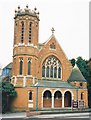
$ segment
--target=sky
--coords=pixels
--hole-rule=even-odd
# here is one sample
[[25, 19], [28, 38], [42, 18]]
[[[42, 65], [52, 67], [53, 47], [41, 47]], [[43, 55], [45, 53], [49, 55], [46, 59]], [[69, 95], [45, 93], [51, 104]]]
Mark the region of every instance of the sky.
[[48, 40], [50, 37], [52, 33], [51, 34], [51, 29], [53, 26], [55, 30], [54, 34], [56, 38], [66, 55], [68, 59], [76, 58], [80, 56], [84, 59], [88, 60], [89, 58], [89, 0], [0, 0], [0, 67], [5, 67], [8, 63], [12, 62], [13, 50], [14, 30], [14, 19], [15, 9], [16, 11], [18, 6], [19, 6], [23, 9], [24, 9], [28, 3], [28, 5], [30, 9], [34, 9], [36, 7], [40, 14], [39, 16], [40, 20], [39, 27], [39, 43], [42, 43]]

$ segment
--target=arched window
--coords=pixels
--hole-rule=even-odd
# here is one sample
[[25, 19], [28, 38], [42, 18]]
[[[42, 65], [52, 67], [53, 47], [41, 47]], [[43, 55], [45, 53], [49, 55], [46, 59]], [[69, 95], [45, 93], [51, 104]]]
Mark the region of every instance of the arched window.
[[59, 66], [58, 71], [58, 78], [61, 78], [61, 68]]
[[30, 90], [29, 95], [29, 100], [32, 100], [32, 92]]
[[55, 78], [61, 78], [61, 64], [59, 60], [54, 56], [50, 56], [43, 62], [42, 67], [42, 77]]
[[49, 77], [49, 66], [47, 66], [46, 71], [46, 77]]
[[54, 78], [53, 77], [53, 66], [51, 66], [50, 71], [50, 77]]
[[55, 67], [54, 70], [54, 78], [57, 78], [57, 67]]
[[21, 30], [21, 43], [25, 42], [24, 41], [24, 22], [21, 22], [21, 27], [22, 25]]
[[48, 90], [44, 92], [43, 97], [45, 99], [51, 99], [52, 97], [52, 95], [50, 91]]
[[45, 66], [42, 66], [42, 77], [45, 77]]
[[29, 57], [28, 62], [28, 75], [32, 74], [31, 73], [31, 61]]
[[56, 91], [54, 95], [54, 99], [61, 99], [62, 95], [60, 91]]
[[29, 43], [31, 43], [31, 39], [32, 33], [32, 23], [30, 23], [29, 26]]
[[19, 71], [20, 75], [22, 75], [22, 71], [23, 65], [23, 60], [24, 59], [20, 58], [20, 73]]
[[83, 100], [83, 91], [81, 94], [81, 100]]

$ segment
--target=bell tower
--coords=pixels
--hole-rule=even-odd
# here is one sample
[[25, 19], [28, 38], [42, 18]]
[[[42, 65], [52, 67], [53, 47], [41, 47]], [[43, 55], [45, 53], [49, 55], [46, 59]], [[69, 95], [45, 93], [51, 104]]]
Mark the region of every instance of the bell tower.
[[35, 83], [35, 79], [37, 78], [38, 69], [37, 65], [38, 59], [38, 42], [39, 26], [39, 13], [35, 7], [34, 10], [29, 9], [27, 4], [26, 9], [21, 9], [19, 5], [18, 10], [15, 10], [14, 25], [14, 37], [13, 54], [13, 74], [12, 83], [16, 86], [28, 86]]

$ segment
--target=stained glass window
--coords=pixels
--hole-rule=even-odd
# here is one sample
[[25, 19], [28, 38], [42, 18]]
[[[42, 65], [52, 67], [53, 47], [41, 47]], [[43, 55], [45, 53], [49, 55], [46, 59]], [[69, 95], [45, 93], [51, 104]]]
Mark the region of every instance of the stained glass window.
[[54, 56], [50, 56], [43, 62], [42, 67], [42, 77], [55, 78], [61, 78], [61, 64], [59, 60]]

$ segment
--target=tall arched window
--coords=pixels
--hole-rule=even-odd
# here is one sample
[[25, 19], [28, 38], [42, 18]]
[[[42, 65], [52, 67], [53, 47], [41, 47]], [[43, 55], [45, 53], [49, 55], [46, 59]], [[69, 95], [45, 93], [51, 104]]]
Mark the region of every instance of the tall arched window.
[[42, 66], [42, 77], [45, 77], [45, 66]]
[[49, 66], [47, 66], [46, 71], [46, 77], [49, 77]]
[[50, 71], [50, 77], [54, 78], [53, 77], [53, 66], [51, 66]]
[[29, 95], [29, 100], [32, 100], [32, 92], [30, 90]]
[[61, 78], [61, 68], [59, 66], [58, 71], [58, 78]]
[[22, 72], [23, 68], [22, 70], [23, 66], [23, 60], [24, 59], [20, 58], [20, 71], [19, 72], [21, 76], [22, 74]]
[[21, 43], [25, 42], [24, 41], [24, 22], [21, 22]]
[[81, 100], [83, 100], [83, 91], [81, 94]]
[[54, 78], [57, 78], [57, 67], [54, 67]]
[[32, 74], [31, 73], [31, 61], [29, 57], [28, 62], [28, 75]]
[[29, 26], [29, 43], [31, 43], [32, 31], [32, 23], [30, 23]]
[[54, 56], [50, 56], [43, 62], [42, 67], [42, 77], [55, 78], [61, 78], [61, 64], [59, 60]]

